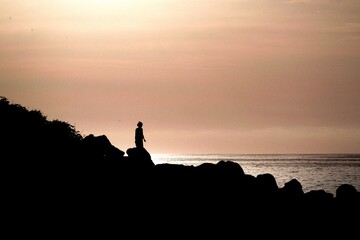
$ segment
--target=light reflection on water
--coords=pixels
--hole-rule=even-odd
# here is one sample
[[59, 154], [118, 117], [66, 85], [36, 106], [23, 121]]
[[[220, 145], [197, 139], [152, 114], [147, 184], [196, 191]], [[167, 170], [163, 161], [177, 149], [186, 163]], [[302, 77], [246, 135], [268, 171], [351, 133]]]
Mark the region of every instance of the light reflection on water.
[[243, 169], [246, 174], [256, 176], [260, 174], [267, 173], [272, 174], [275, 178], [279, 187], [283, 187], [285, 183], [293, 179], [297, 179], [302, 185], [304, 192], [312, 190], [324, 190], [335, 195], [337, 189], [340, 185], [345, 183], [353, 185], [360, 192], [360, 154], [240, 154], [152, 154], [151, 156], [154, 163], [157, 164], [167, 163], [193, 166], [197, 166], [203, 163], [216, 163], [221, 160], [228, 161], [232, 161], [238, 163]]

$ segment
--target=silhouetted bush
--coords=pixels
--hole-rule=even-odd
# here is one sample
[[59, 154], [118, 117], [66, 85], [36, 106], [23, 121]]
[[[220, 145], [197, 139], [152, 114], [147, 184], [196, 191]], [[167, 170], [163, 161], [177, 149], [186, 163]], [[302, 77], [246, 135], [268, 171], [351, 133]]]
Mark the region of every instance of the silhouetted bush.
[[77, 155], [77, 147], [80, 143], [83, 137], [75, 128], [74, 126], [66, 122], [58, 120], [48, 120], [46, 116], [44, 116], [40, 110], [29, 110], [18, 104], [11, 104], [6, 97], [0, 97], [0, 116], [1, 144], [3, 149], [2, 156], [5, 156], [5, 159], [16, 159], [20, 160], [27, 159], [48, 159], [69, 156], [73, 156]]

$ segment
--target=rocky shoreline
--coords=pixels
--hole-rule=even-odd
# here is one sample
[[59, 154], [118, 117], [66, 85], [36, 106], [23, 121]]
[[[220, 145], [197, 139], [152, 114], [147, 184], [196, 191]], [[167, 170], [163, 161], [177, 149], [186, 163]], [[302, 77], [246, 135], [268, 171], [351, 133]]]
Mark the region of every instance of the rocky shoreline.
[[335, 237], [349, 238], [358, 233], [358, 218], [360, 214], [360, 192], [350, 184], [339, 185], [335, 196], [323, 190], [304, 192], [300, 182], [294, 179], [279, 188], [273, 175], [265, 173], [254, 176], [245, 173], [239, 164], [229, 161], [220, 161], [216, 163], [205, 163], [195, 167], [175, 164], [154, 164], [148, 151], [144, 148], [129, 148], [125, 152], [112, 145], [105, 135], [95, 136], [91, 134], [85, 137], [80, 136], [72, 126], [59, 120], [49, 121], [38, 111], [29, 111], [18, 105], [12, 105], [4, 98], [0, 98], [1, 147], [2, 197], [2, 215], [5, 220], [3, 227], [15, 237], [31, 236], [56, 237], [74, 237], [94, 236], [104, 238], [110, 233], [117, 237], [186, 237], [231, 239], [235, 238], [302, 237]]
[[155, 222], [167, 229], [186, 232], [191, 230], [180, 226], [198, 225], [207, 226], [207, 230], [225, 231], [234, 234], [239, 231], [261, 237], [282, 235], [287, 236], [305, 236], [304, 234], [319, 234], [326, 236], [335, 234], [346, 235], [357, 231], [357, 218], [360, 212], [359, 202], [360, 194], [352, 185], [344, 184], [338, 188], [335, 196], [322, 190], [303, 192], [301, 183], [294, 178], [281, 188], [277, 186], [276, 180], [271, 174], [266, 173], [255, 176], [245, 174], [240, 164], [229, 161], [220, 161], [216, 163], [205, 163], [195, 167], [172, 164], [153, 164], [150, 154], [145, 149], [129, 148], [127, 154], [113, 146], [105, 136], [90, 136], [84, 139], [79, 154], [74, 159], [20, 160], [9, 163], [4, 169], [11, 180], [7, 182], [7, 203], [13, 207], [16, 216], [38, 217], [53, 221], [67, 221], [76, 224], [73, 220], [91, 224], [101, 219], [105, 221], [119, 218], [125, 221], [121, 226], [125, 226], [132, 223], [139, 227], [152, 226]]

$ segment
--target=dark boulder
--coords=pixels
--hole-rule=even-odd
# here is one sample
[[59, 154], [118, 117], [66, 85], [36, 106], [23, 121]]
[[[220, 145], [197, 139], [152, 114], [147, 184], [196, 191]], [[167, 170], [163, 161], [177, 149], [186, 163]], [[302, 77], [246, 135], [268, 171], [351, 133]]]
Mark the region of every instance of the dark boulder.
[[91, 134], [87, 136], [82, 140], [82, 154], [86, 159], [99, 160], [117, 160], [123, 158], [123, 155], [126, 153], [112, 145], [108, 138], [105, 135], [95, 136]]
[[151, 158], [151, 156], [149, 152], [144, 148], [143, 148], [133, 147], [135, 148], [131, 148], [127, 149], [126, 154], [127, 152], [129, 164], [132, 166], [135, 166], [141, 168], [151, 168], [155, 167], [155, 165]]

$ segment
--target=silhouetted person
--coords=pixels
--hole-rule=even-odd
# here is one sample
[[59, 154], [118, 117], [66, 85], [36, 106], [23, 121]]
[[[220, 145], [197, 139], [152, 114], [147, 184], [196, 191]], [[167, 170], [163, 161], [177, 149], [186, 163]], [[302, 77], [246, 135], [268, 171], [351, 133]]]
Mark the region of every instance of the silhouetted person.
[[137, 124], [138, 127], [136, 128], [135, 133], [135, 141], [136, 147], [141, 148], [143, 148], [143, 141], [146, 142], [143, 132], [143, 127], [142, 129], [143, 124], [140, 120]]

